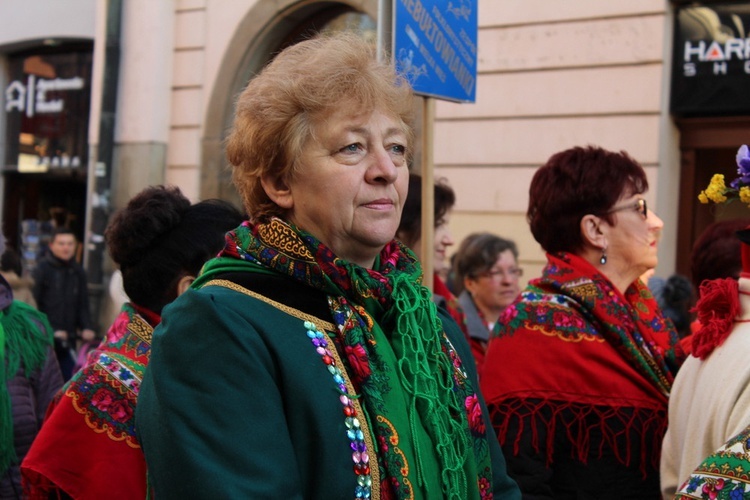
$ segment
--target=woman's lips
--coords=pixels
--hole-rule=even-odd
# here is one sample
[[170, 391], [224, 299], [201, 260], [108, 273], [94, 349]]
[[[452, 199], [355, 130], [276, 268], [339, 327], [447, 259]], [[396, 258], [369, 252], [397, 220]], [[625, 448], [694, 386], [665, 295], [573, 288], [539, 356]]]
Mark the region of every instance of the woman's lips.
[[367, 203], [363, 204], [363, 206], [371, 209], [380, 210], [385, 210], [393, 208], [394, 204], [392, 200], [388, 199], [377, 199], [379, 200], [374, 200]]

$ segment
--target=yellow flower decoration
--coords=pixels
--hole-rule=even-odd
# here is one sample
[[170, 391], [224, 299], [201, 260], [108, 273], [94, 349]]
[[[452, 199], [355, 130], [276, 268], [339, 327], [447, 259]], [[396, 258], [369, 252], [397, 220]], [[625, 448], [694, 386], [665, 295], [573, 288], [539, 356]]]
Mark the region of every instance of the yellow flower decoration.
[[699, 200], [703, 203], [708, 203], [709, 200], [715, 203], [722, 203], [728, 200], [725, 194], [727, 191], [724, 180], [724, 175], [720, 174], [714, 174], [707, 188], [699, 194]]
[[746, 145], [742, 145], [739, 149], [736, 156], [737, 169], [738, 177], [731, 182], [729, 186], [726, 185], [724, 175], [720, 174], [714, 174], [705, 190], [699, 193], [698, 198], [701, 203], [706, 204], [713, 202], [718, 204], [732, 201], [738, 199], [750, 207], [750, 148]]

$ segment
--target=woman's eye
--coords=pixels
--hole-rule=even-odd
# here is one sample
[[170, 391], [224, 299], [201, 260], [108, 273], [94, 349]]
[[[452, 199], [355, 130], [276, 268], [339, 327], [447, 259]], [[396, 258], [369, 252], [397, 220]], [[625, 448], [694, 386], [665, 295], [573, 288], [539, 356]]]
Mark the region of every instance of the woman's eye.
[[360, 144], [358, 143], [355, 143], [348, 145], [341, 149], [342, 152], [349, 153], [355, 153], [361, 150], [362, 148]]
[[392, 151], [397, 154], [404, 155], [406, 151], [406, 147], [402, 145], [397, 144], [392, 146]]

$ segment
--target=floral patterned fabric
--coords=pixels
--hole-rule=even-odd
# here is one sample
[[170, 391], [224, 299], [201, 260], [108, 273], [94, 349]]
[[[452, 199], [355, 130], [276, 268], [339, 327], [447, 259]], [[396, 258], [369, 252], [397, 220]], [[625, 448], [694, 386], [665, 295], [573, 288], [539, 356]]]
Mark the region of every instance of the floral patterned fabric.
[[[660, 442], [666, 428], [667, 398], [676, 372], [684, 357], [671, 324], [663, 318], [650, 291], [638, 279], [623, 294], [589, 263], [571, 253], [547, 255], [548, 261], [541, 278], [533, 280], [500, 319], [501, 328], [498, 335], [490, 340], [481, 385], [501, 443], [506, 444], [518, 455], [522, 444], [545, 457], [548, 468], [556, 458], [586, 463], [592, 457], [600, 457], [603, 451], [625, 466], [637, 464], [654, 475], [658, 473]], [[513, 456], [506, 449], [506, 458], [512, 471]], [[567, 451], [556, 454], [556, 446], [563, 446]]]
[[49, 493], [61, 490], [75, 498], [146, 498], [146, 471], [145, 460], [135, 433], [135, 409], [142, 377], [149, 360], [153, 328], [159, 321], [158, 315], [126, 303], [100, 346], [89, 354], [86, 365], [62, 388], [49, 408], [42, 428], [22, 465], [24, 489], [29, 498], [48, 498]]
[[750, 427], [748, 427], [703, 461], [677, 492], [675, 499], [739, 500], [750, 498]]
[[429, 290], [421, 286], [421, 269], [412, 253], [395, 240], [386, 245], [372, 269], [363, 268], [341, 259], [314, 237], [278, 219], [265, 224], [252, 225], [248, 221], [227, 236], [227, 244], [219, 259], [209, 262], [194, 286], [199, 287], [213, 277], [236, 268], [237, 260], [255, 264], [259, 270], [272, 270], [327, 294], [333, 321], [339, 332], [336, 341], [356, 390], [361, 393], [364, 407], [378, 443], [377, 460], [383, 480], [380, 491], [384, 498], [425, 498], [436, 484], [442, 489], [439, 495], [450, 498], [484, 498], [492, 495], [490, 457], [480, 407], [476, 403], [476, 390], [467, 379], [455, 350], [445, 335]]

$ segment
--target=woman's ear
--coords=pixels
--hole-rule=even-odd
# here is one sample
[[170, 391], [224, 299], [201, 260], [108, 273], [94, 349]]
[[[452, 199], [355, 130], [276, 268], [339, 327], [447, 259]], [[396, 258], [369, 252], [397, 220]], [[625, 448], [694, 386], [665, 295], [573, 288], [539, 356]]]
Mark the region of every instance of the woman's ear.
[[177, 284], [177, 294], [178, 296], [182, 294], [189, 289], [189, 288], [194, 281], [195, 277], [190, 275], [186, 275], [181, 277]]
[[475, 279], [468, 276], [465, 276], [463, 280], [464, 285], [464, 289], [470, 294], [473, 294], [473, 291], [475, 287]]
[[602, 219], [592, 214], [587, 214], [581, 219], [580, 226], [581, 234], [585, 244], [586, 243], [598, 249], [607, 249], [607, 234], [608, 225], [602, 223]]
[[291, 188], [288, 184], [288, 182], [279, 175], [266, 174], [266, 175], [261, 176], [261, 184], [268, 197], [276, 204], [283, 209], [289, 210], [293, 208], [293, 196]]

